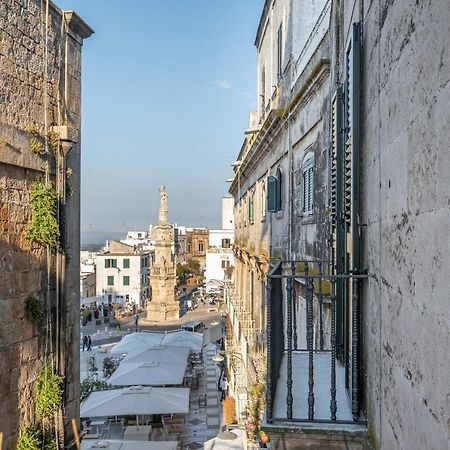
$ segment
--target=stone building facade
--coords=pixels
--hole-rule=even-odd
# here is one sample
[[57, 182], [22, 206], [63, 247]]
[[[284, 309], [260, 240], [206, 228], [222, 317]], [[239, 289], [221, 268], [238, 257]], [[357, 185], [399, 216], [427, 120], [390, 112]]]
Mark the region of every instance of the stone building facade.
[[186, 261], [191, 259], [198, 262], [200, 266], [200, 270], [204, 270], [206, 266], [206, 252], [209, 246], [209, 230], [205, 228], [188, 228], [186, 231], [186, 237], [185, 241], [186, 249]]
[[[259, 111], [251, 114], [250, 128], [234, 166], [235, 174], [230, 191], [235, 198], [236, 269], [227, 302], [230, 333], [227, 341], [231, 373], [243, 373], [243, 384], [256, 380], [245, 323], [257, 324], [264, 317], [267, 361], [265, 428], [272, 438], [272, 448], [355, 448], [398, 449], [445, 449], [450, 441], [447, 415], [449, 409], [448, 358], [442, 357], [450, 341], [449, 327], [450, 314], [445, 302], [450, 264], [445, 237], [449, 231], [450, 169], [446, 150], [449, 137], [449, 7], [441, 0], [399, 2], [350, 0], [265, 0], [257, 34]], [[261, 268], [261, 289], [251, 273]], [[242, 398], [240, 385], [235, 398]]]
[[[32, 0], [25, 2], [0, 0], [0, 297], [1, 316], [0, 321], [0, 427], [4, 448], [14, 449], [20, 428], [34, 422], [33, 384], [47, 360], [54, 360], [57, 371], [65, 377], [63, 405], [57, 419], [61, 439], [71, 440], [70, 420], [79, 418], [79, 314], [80, 154], [80, 129], [81, 49], [84, 40], [94, 32], [72, 11], [62, 11], [49, 1], [46, 15], [46, 2]], [[64, 252], [47, 254], [46, 248], [28, 240], [26, 232], [31, 219], [30, 202], [31, 184], [46, 177], [56, 184], [60, 198], [60, 244]], [[42, 323], [32, 322], [25, 318], [25, 302], [30, 295], [36, 297], [46, 307]], [[56, 180], [56, 169], [70, 169], [70, 196], [63, 179]], [[50, 142], [51, 125], [61, 142]], [[47, 328], [45, 317], [51, 321]]]

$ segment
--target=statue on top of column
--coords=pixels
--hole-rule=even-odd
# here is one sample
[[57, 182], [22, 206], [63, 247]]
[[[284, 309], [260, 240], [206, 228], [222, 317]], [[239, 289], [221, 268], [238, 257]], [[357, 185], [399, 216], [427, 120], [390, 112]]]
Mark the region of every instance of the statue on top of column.
[[161, 198], [160, 204], [159, 219], [159, 224], [167, 224], [168, 222], [168, 214], [167, 197], [167, 193], [163, 184], [159, 189]]

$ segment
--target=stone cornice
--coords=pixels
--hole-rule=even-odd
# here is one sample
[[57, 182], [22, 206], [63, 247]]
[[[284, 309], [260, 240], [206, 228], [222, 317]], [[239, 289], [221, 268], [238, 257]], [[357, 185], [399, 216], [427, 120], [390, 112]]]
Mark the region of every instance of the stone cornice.
[[76, 12], [72, 10], [63, 11], [63, 15], [66, 23], [68, 27], [82, 39], [85, 39], [91, 36], [95, 32]]

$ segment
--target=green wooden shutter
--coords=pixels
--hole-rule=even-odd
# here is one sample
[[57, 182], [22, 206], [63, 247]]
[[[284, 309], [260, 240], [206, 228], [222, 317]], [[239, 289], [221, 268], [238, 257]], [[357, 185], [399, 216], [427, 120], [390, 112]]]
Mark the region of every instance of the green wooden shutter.
[[273, 212], [277, 211], [277, 178], [273, 176], [269, 176], [267, 180], [268, 198], [268, 211]]

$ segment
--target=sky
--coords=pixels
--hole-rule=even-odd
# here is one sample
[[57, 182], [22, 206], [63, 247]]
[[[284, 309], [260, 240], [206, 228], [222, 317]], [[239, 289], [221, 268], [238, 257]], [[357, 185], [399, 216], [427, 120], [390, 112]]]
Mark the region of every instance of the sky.
[[159, 186], [164, 184], [167, 190], [170, 222], [182, 225], [216, 228], [221, 227], [221, 199], [229, 187], [225, 180], [232, 176], [231, 163], [236, 159], [243, 141], [249, 112], [256, 108], [256, 54], [254, 39], [264, 0], [55, 0], [62, 9], [74, 9], [96, 32], [84, 42], [82, 68], [82, 244], [97, 243], [130, 230], [145, 229], [157, 221], [159, 202]]

